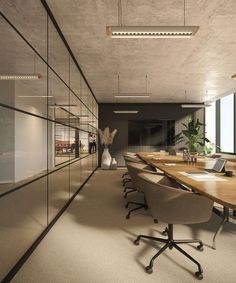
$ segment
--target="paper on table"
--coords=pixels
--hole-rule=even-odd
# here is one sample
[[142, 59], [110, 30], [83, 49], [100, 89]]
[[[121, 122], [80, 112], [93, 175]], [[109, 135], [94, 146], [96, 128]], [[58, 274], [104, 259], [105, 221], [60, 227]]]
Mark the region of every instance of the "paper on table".
[[194, 180], [199, 181], [226, 181], [226, 180], [217, 176], [209, 174], [207, 174], [203, 172], [202, 174], [197, 172], [196, 173], [196, 174], [193, 173], [189, 174], [186, 172], [178, 172], [181, 174]]
[[164, 163], [164, 165], [169, 166], [175, 166], [177, 164], [175, 163]]

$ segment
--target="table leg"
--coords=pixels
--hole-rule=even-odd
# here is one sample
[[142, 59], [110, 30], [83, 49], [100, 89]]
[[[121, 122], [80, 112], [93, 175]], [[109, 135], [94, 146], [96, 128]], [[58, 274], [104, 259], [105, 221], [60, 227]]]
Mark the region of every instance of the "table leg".
[[217, 235], [219, 235], [223, 228], [224, 223], [228, 221], [229, 217], [229, 208], [225, 207], [224, 206], [222, 217], [221, 215], [222, 219], [214, 235], [213, 240], [212, 248], [215, 249], [216, 249], [216, 239]]

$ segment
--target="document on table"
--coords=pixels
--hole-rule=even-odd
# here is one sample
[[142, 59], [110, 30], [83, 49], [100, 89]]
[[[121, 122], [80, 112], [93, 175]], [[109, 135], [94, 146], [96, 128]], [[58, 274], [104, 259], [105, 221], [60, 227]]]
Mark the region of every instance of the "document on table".
[[217, 176], [210, 174], [206, 172], [179, 172], [179, 173], [196, 181], [226, 181], [226, 180]]

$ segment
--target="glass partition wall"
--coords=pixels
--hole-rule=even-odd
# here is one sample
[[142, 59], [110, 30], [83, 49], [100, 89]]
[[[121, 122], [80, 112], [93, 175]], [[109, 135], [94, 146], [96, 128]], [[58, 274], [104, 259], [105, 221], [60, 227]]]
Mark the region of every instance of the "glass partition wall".
[[[0, 57], [1, 57], [0, 74], [13, 76], [7, 79], [0, 79], [0, 135], [1, 139], [0, 158], [0, 272], [0, 281], [4, 278], [29, 248], [68, 202], [97, 167], [97, 152], [89, 154], [88, 139], [90, 133], [97, 137], [98, 105], [88, 85], [64, 44], [49, 16], [40, 1], [23, 1], [16, 0], [12, 6], [6, 1], [0, 2], [0, 35], [2, 39]], [[35, 79], [12, 77], [20, 75], [38, 75]], [[22, 4], [28, 8], [23, 9]]]

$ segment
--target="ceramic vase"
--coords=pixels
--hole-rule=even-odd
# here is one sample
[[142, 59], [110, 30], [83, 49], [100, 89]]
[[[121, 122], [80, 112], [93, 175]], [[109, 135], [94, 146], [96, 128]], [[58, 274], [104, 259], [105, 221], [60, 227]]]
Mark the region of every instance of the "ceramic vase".
[[109, 151], [108, 147], [105, 147], [102, 155], [101, 166], [102, 169], [110, 169], [110, 167], [112, 159], [110, 154]]

